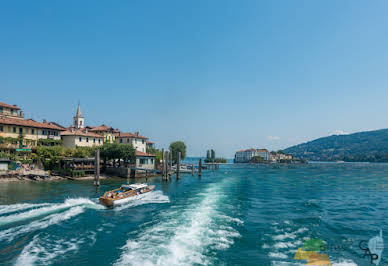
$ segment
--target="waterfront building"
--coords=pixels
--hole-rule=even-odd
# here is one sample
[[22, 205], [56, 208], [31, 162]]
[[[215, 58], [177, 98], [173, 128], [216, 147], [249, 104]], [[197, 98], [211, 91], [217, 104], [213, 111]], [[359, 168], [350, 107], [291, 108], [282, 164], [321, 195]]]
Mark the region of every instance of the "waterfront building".
[[126, 132], [119, 132], [115, 134], [116, 143], [123, 144], [131, 144], [137, 151], [145, 153], [147, 152], [147, 146], [146, 142], [149, 138], [140, 135], [139, 132], [134, 133]]
[[147, 153], [136, 150], [136, 167], [139, 168], [148, 169], [152, 170], [155, 169], [155, 156], [151, 154], [147, 154]]
[[44, 121], [42, 122], [38, 122], [32, 119], [25, 119], [22, 111], [19, 107], [0, 102], [0, 137], [8, 138], [8, 141], [0, 144], [0, 150], [5, 151], [20, 149], [29, 149], [34, 148], [37, 146], [40, 139], [45, 139], [60, 140], [60, 132], [66, 129], [56, 123]]
[[236, 162], [234, 163], [246, 163], [250, 161], [253, 157], [258, 156], [262, 158], [263, 158], [264, 161], [268, 161], [270, 158], [270, 154], [268, 150], [266, 149], [256, 149], [250, 148], [252, 149], [243, 150], [236, 152], [234, 161]]
[[79, 129], [69, 128], [69, 129], [61, 133], [61, 138], [65, 147], [75, 148], [78, 147], [88, 147], [99, 146], [103, 145], [104, 141], [104, 136], [91, 132], [89, 132], [86, 128], [85, 130]]
[[270, 157], [270, 154], [268, 150], [266, 149], [259, 149], [256, 151], [256, 155], [254, 156], [259, 156], [263, 158], [265, 161], [269, 161]]
[[270, 161], [273, 162], [290, 161], [292, 161], [294, 159], [292, 155], [291, 154], [287, 154], [281, 153], [272, 152], [270, 155]]
[[154, 149], [155, 148], [154, 144], [155, 143], [148, 140], [146, 142], [146, 147], [147, 151], [149, 149]]

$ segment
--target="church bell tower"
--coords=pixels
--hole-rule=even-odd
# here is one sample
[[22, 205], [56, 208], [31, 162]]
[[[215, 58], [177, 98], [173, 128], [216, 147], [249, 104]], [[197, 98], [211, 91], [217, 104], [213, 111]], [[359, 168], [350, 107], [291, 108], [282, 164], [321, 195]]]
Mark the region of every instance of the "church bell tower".
[[76, 129], [80, 129], [84, 128], [84, 118], [81, 113], [80, 104], [78, 104], [78, 106], [76, 114], [74, 118], [74, 125], [73, 125]]

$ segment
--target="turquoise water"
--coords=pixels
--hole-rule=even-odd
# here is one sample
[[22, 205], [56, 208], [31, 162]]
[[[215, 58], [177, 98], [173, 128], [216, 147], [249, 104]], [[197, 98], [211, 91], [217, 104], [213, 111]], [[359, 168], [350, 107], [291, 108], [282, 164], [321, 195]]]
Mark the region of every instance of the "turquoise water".
[[308, 238], [321, 239], [326, 242], [328, 255], [332, 265], [371, 265], [368, 258], [362, 258], [363, 253], [358, 246], [360, 240], [368, 240], [377, 235], [382, 228], [385, 247], [380, 265], [386, 265], [388, 261], [388, 229], [388, 164], [312, 164], [296, 166], [281, 166], [277, 169], [270, 166], [226, 165], [215, 171], [204, 171], [202, 178], [185, 175], [178, 181], [162, 182], [160, 178], [147, 179], [149, 183], [156, 185], [156, 190], [146, 195], [140, 200], [122, 205], [113, 209], [107, 209], [97, 204], [97, 199], [104, 191], [115, 188], [125, 181], [121, 179], [103, 180], [101, 188], [97, 191], [90, 181], [75, 181], [0, 183], [0, 265], [204, 265], [306, 265], [306, 261], [294, 260], [295, 253]]

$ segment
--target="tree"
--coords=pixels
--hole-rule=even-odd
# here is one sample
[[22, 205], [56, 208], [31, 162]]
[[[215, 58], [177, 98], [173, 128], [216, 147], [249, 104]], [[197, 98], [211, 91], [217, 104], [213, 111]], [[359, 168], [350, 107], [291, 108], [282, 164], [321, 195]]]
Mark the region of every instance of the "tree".
[[260, 156], [255, 156], [251, 158], [250, 163], [263, 163], [264, 161], [264, 159]]
[[186, 145], [181, 141], [175, 141], [170, 144], [170, 148], [172, 152], [172, 159], [175, 164], [177, 161], [177, 152], [181, 152], [181, 160], [184, 160], [186, 156]]
[[132, 145], [124, 144], [119, 144], [115, 143], [111, 144], [107, 143], [100, 147], [100, 154], [103, 159], [104, 157], [104, 163], [108, 160], [114, 160], [114, 165], [116, 159], [121, 159], [125, 161], [126, 162], [134, 162], [136, 157], [136, 152]]
[[212, 148], [211, 150], [211, 159], [214, 160], [215, 160], [215, 152]]
[[160, 150], [153, 148], [147, 148], [147, 153], [151, 154], [155, 156], [155, 161], [157, 166], [159, 165], [161, 160], [162, 160], [162, 152]]

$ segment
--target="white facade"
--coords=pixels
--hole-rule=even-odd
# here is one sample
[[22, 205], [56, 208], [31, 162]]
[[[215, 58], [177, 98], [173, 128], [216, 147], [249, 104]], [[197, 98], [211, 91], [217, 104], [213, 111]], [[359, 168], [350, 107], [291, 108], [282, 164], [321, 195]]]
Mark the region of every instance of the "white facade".
[[142, 157], [136, 157], [136, 167], [139, 168], [149, 169], [151, 170], [155, 169], [155, 158], [153, 157], [144, 157], [140, 156]]
[[130, 144], [138, 151], [143, 152], [147, 152], [146, 146], [147, 148], [146, 139], [144, 138], [126, 137], [124, 136], [116, 136], [116, 142], [120, 144]]
[[103, 145], [103, 137], [101, 136], [97, 137], [97, 136], [74, 135], [65, 135], [61, 136], [63, 142], [63, 146], [72, 148], [81, 147], [88, 147], [99, 146]]
[[246, 163], [250, 161], [253, 157], [258, 156], [262, 157], [265, 161], [268, 161], [270, 158], [270, 153], [265, 149], [247, 149], [249, 150], [244, 150], [236, 152], [235, 157], [235, 163]]

